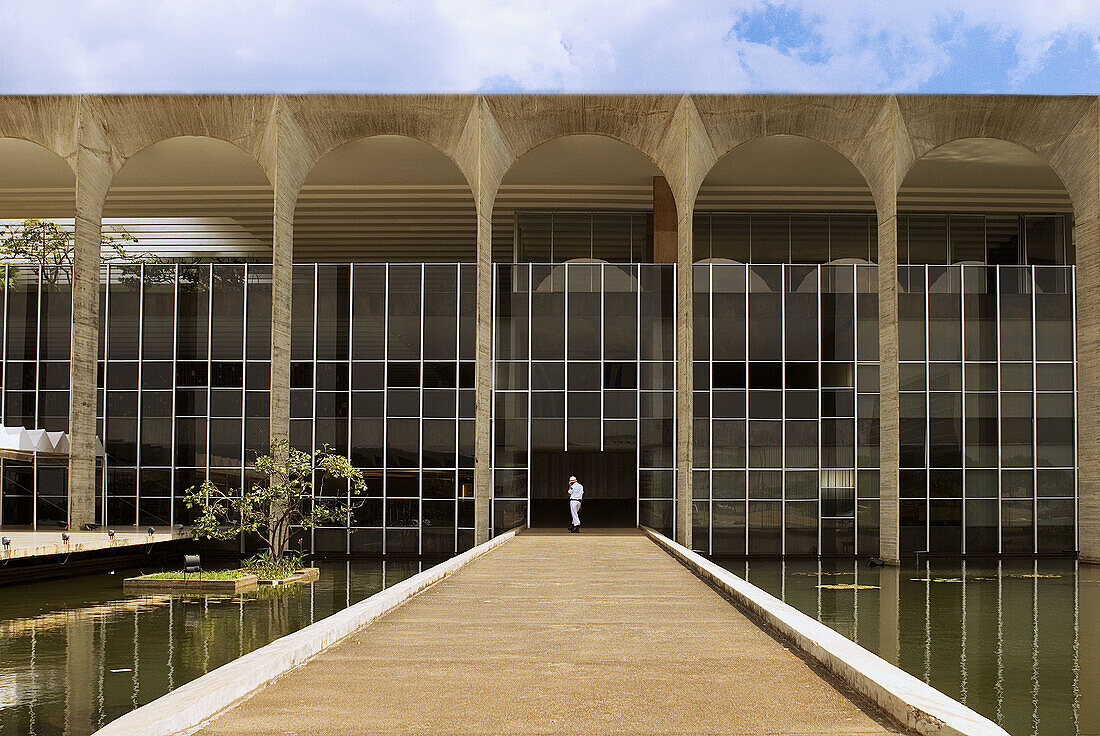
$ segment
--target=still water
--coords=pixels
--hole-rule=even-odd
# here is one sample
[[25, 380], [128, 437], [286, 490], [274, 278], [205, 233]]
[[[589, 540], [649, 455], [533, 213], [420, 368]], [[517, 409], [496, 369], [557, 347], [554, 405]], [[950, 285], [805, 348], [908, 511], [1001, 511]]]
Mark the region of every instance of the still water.
[[264, 589], [235, 597], [128, 596], [121, 591], [123, 578], [138, 571], [126, 571], [0, 588], [0, 736], [87, 736], [113, 719], [275, 639], [325, 617], [421, 571], [420, 562], [357, 561], [321, 563], [321, 579], [313, 584]]
[[1066, 560], [982, 561], [935, 560], [898, 569], [871, 568], [852, 562], [801, 562], [759, 561], [723, 563], [734, 572], [997, 723], [1014, 736], [1065, 736], [1100, 733], [1100, 569]]

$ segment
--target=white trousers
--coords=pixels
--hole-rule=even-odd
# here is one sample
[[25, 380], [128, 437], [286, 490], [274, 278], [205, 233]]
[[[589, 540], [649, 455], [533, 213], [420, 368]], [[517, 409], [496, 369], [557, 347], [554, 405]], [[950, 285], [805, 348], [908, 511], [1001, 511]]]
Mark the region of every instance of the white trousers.
[[572, 525], [578, 528], [581, 524], [579, 514], [581, 506], [581, 500], [570, 500], [569, 504], [571, 516]]

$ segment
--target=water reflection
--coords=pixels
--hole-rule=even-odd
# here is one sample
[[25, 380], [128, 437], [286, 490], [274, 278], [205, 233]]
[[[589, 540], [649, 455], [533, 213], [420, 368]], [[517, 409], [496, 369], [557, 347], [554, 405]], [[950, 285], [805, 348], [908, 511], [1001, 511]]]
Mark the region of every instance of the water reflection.
[[1001, 725], [1013, 735], [1056, 736], [1100, 733], [1100, 569], [1063, 560], [961, 562], [932, 560], [917, 567], [869, 568], [854, 562], [757, 561], [726, 563], [726, 567]]
[[121, 581], [133, 571], [85, 576], [73, 579], [5, 587], [0, 596], [0, 736], [86, 736], [112, 720], [217, 667], [304, 626], [329, 615], [421, 571], [421, 562], [356, 561], [321, 564], [321, 580], [308, 585], [267, 588], [234, 597], [198, 596], [124, 596]]

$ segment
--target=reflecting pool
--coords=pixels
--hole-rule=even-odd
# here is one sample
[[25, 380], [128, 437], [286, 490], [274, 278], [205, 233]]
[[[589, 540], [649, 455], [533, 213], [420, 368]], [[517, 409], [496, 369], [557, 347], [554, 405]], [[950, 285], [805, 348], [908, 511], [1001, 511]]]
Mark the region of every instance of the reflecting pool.
[[1100, 734], [1100, 569], [1067, 560], [985, 561], [934, 560], [894, 568], [870, 568], [853, 561], [724, 561], [727, 568], [994, 721], [1015, 736], [1056, 736]]
[[203, 596], [127, 595], [122, 592], [122, 579], [138, 571], [124, 571], [0, 588], [0, 736], [86, 736], [117, 717], [275, 639], [325, 617], [421, 571], [420, 561], [354, 561], [350, 562], [321, 562], [321, 579], [313, 584], [269, 588], [231, 597]]

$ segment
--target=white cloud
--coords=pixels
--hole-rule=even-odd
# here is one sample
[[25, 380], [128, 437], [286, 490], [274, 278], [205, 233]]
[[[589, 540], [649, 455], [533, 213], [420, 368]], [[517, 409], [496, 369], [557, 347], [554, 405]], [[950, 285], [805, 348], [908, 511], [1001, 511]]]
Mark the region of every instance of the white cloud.
[[[976, 0], [969, 2], [874, 0], [736, 0], [715, 3], [695, 0], [626, 0], [619, 2], [568, 0], [414, 0], [410, 2], [337, 0], [6, 0], [0, 7], [0, 28], [5, 28], [5, 43], [0, 46], [0, 93], [263, 91], [465, 91], [492, 89], [563, 91], [904, 91], [921, 89], [946, 77], [965, 87], [970, 77], [988, 79], [1003, 92], [1024, 89], [1046, 71], [1077, 68], [1082, 92], [1095, 91], [1100, 52], [1100, 3], [1071, 0]], [[1008, 58], [989, 53], [981, 39], [993, 39], [1008, 49]]]

